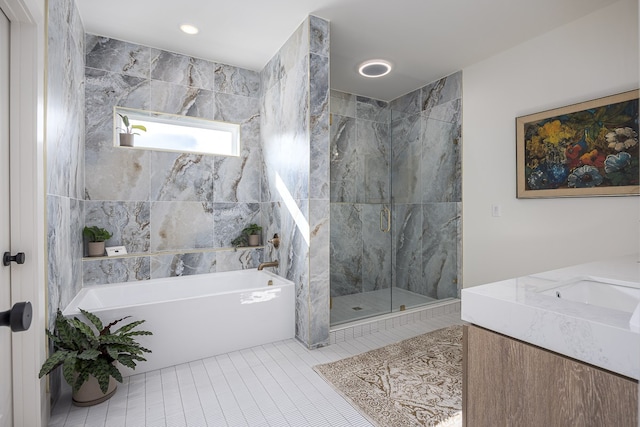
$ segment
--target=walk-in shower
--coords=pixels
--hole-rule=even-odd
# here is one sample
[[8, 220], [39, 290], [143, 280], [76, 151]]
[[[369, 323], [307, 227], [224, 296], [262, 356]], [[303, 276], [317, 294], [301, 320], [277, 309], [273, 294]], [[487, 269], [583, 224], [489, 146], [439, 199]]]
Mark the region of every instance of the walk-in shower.
[[331, 138], [330, 155], [331, 203], [330, 207], [331, 225], [330, 250], [331, 326], [382, 314], [404, 310], [458, 296], [458, 281], [460, 276], [461, 178], [460, 161], [461, 139], [461, 73], [459, 72], [389, 102], [380, 101], [335, 90], [331, 91]]

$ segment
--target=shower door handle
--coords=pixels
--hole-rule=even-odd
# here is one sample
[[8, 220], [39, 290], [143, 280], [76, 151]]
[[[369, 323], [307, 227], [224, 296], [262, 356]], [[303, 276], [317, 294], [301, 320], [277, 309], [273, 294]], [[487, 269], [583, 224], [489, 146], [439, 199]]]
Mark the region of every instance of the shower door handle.
[[[391, 212], [389, 208], [385, 207], [383, 207], [380, 212], [380, 231], [384, 233], [386, 233], [390, 231], [391, 225]], [[384, 224], [385, 220], [386, 218], [386, 225]]]
[[385, 232], [389, 232], [391, 228], [391, 211], [389, 208], [385, 207], [385, 208], [387, 215], [387, 227], [385, 231]]

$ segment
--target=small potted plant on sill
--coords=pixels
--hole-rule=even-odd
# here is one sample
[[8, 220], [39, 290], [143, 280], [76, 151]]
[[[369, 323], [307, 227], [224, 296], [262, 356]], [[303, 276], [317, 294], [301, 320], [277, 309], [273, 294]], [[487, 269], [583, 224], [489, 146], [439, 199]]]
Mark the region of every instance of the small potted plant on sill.
[[243, 234], [247, 235], [248, 245], [251, 246], [258, 246], [260, 242], [260, 234], [262, 230], [262, 227], [255, 224], [251, 224], [244, 228], [242, 232]]
[[112, 332], [111, 329], [129, 316], [114, 321], [105, 326], [97, 316], [85, 310], [79, 310], [90, 323], [84, 322], [76, 317], [67, 319], [58, 309], [54, 332], [46, 330], [47, 335], [52, 341], [55, 350], [43, 364], [39, 373], [39, 379], [50, 373], [59, 366], [63, 365], [62, 372], [64, 379], [73, 389], [73, 403], [78, 406], [88, 406], [100, 403], [108, 399], [115, 393], [117, 386], [116, 381], [123, 383], [123, 377], [118, 367], [119, 363], [132, 369], [136, 368], [136, 362], [145, 361], [143, 354], [152, 352], [137, 343], [133, 337], [153, 334], [148, 331], [132, 330], [146, 321], [140, 320], [131, 322]]
[[83, 230], [83, 234], [88, 240], [88, 256], [90, 257], [103, 256], [105, 251], [105, 241], [112, 237], [112, 234], [108, 231], [106, 229], [95, 226], [90, 226], [92, 227], [85, 226]]
[[120, 117], [124, 126], [123, 128], [118, 128], [121, 130], [120, 137], [120, 146], [133, 147], [134, 135], [139, 135], [139, 133], [134, 133], [133, 130], [135, 129], [146, 132], [147, 130], [145, 126], [141, 125], [131, 125], [128, 116], [118, 113], [117, 113]]

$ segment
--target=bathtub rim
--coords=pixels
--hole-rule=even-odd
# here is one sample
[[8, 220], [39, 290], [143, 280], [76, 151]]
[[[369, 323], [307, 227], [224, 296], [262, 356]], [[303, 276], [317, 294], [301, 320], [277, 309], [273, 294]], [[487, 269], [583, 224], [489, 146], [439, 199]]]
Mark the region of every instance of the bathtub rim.
[[255, 286], [230, 290], [204, 293], [182, 297], [130, 304], [111, 305], [106, 307], [92, 308], [88, 310], [92, 313], [99, 313], [110, 310], [114, 310], [132, 307], [139, 307], [157, 304], [167, 303], [173, 301], [184, 301], [218, 295], [222, 295], [268, 289], [275, 289], [283, 287], [295, 286], [295, 283], [288, 279], [269, 271], [253, 269], [234, 270], [191, 275], [185, 276], [173, 276], [154, 279], [149, 279], [136, 281], [120, 282], [109, 284], [97, 284], [84, 286], [61, 312], [66, 317], [81, 315], [79, 308], [86, 309], [78, 304], [84, 299], [86, 295], [94, 291], [98, 291], [107, 287], [112, 288], [132, 287], [148, 285], [150, 281], [156, 281], [169, 282], [182, 279], [195, 280], [213, 276], [237, 273], [246, 274], [253, 272], [270, 277], [275, 280], [272, 286]]

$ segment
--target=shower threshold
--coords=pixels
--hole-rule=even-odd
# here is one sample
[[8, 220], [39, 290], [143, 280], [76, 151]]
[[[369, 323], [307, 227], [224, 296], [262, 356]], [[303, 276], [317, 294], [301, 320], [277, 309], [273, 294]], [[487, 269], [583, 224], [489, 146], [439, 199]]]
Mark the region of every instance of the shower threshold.
[[[382, 316], [392, 316], [397, 313], [403, 313], [400, 307], [406, 307], [407, 311], [423, 306], [445, 301], [436, 299], [399, 288], [392, 288], [392, 291], [385, 289], [349, 295], [334, 297], [330, 313], [331, 327], [332, 328], [349, 323], [356, 322], [374, 317], [378, 319]], [[392, 307], [391, 311], [388, 309]]]

